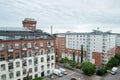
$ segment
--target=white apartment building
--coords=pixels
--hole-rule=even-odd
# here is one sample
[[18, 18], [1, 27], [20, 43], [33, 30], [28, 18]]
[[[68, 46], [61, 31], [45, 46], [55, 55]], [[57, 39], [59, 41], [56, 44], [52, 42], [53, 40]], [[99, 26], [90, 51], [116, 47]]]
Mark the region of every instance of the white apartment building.
[[[110, 31], [104, 32], [103, 32], [99, 30], [93, 30], [93, 32], [83, 33], [73, 33], [75, 32], [60, 33], [58, 34], [58, 38], [60, 38], [60, 35], [64, 35], [65, 36], [64, 38], [66, 39], [64, 43], [65, 43], [65, 47], [67, 50], [66, 52], [66, 50], [63, 52], [58, 54], [61, 54], [62, 57], [69, 57], [67, 58], [72, 59], [72, 53], [75, 52], [76, 54], [76, 61], [79, 60], [80, 63], [80, 56], [81, 45], [83, 45], [84, 52], [85, 56], [84, 57], [84, 61], [89, 61], [96, 64], [96, 66], [101, 66], [107, 63], [109, 59], [115, 55], [115, 53], [116, 47], [120, 45], [119, 39], [120, 41], [119, 34], [111, 33]], [[78, 57], [79, 59], [77, 59]]]

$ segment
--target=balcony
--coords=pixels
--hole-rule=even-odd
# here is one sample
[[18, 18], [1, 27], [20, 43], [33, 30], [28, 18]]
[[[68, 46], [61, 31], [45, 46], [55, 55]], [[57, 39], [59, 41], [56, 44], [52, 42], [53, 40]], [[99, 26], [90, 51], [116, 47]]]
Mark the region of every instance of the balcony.
[[8, 62], [13, 62], [15, 60], [13, 59], [8, 59]]
[[50, 48], [52, 46], [48, 45], [47, 44], [47, 48]]
[[8, 52], [13, 52], [13, 49], [8, 49]]
[[38, 49], [38, 47], [36, 46], [34, 46], [34, 49]]
[[102, 58], [102, 62], [107, 62], [108, 59], [106, 58]]
[[24, 51], [26, 51], [28, 49], [25, 47], [21, 49]]
[[107, 62], [102, 61], [102, 64], [107, 64]]

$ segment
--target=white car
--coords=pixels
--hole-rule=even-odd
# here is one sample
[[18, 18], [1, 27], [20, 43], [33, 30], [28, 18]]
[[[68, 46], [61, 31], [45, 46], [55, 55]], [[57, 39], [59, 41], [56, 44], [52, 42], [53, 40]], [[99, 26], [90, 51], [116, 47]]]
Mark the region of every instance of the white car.
[[59, 68], [59, 70], [63, 73], [61, 74], [67, 75], [68, 74], [66, 70], [62, 68]]
[[112, 73], [113, 75], [117, 73], [117, 69], [119, 69], [117, 67], [113, 67], [111, 71], [111, 75]]

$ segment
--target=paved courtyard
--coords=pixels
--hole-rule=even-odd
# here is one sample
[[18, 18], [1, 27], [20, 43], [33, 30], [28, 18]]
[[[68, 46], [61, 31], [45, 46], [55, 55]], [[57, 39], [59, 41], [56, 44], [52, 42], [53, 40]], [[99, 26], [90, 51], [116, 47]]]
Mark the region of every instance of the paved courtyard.
[[45, 77], [44, 80], [70, 80], [72, 78], [76, 78], [78, 80], [101, 80], [101, 77], [95, 75], [91, 76], [87, 76], [81, 73], [76, 72], [71, 70], [66, 69], [68, 72], [68, 74], [66, 75], [61, 76], [63, 77], [59, 77], [56, 75], [53, 76], [56, 78], [52, 79], [49, 77]]

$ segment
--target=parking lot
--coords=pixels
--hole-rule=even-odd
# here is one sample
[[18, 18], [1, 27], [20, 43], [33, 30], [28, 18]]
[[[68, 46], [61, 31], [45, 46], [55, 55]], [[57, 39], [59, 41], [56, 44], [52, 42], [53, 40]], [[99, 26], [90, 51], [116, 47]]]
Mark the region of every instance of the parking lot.
[[105, 77], [104, 76], [102, 80], [120, 80], [120, 65], [118, 68], [118, 72], [114, 75], [113, 75], [109, 72]]
[[67, 75], [62, 75], [64, 76], [60, 77], [56, 75], [54, 75], [54, 79], [52, 79], [49, 77], [45, 77], [44, 80], [70, 80], [72, 78], [76, 78], [78, 80], [101, 80], [101, 77], [95, 75], [91, 76], [87, 76], [83, 74], [70, 70], [66, 69], [68, 73]]

